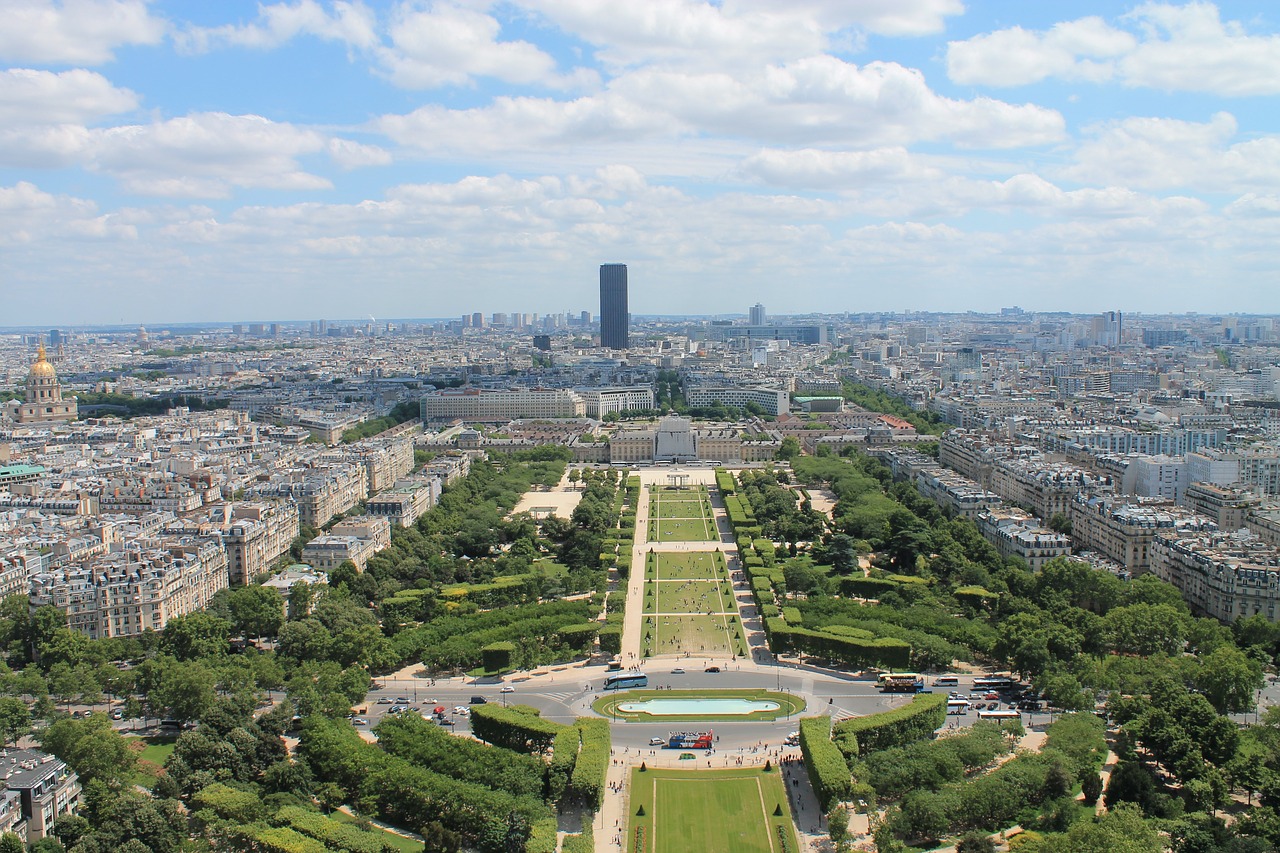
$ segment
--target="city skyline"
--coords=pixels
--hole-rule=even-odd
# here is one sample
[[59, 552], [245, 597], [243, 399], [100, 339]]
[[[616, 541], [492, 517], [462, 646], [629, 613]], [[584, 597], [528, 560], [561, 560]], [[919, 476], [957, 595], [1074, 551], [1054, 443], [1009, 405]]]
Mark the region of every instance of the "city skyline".
[[735, 314], [760, 301], [774, 313], [999, 310], [1148, 313], [1279, 313], [1280, 223], [1280, 37], [1274, 10], [1251, 2], [1019, 4], [933, 0], [858, 3], [677, 0], [619, 8], [585, 0], [489, 2], [231, 2], [198, 5], [171, 0], [21, 0], [0, 43], [0, 236], [7, 325], [44, 328], [279, 317], [444, 317], [552, 303], [595, 306], [598, 264], [625, 257], [642, 283], [629, 302], [634, 316]]

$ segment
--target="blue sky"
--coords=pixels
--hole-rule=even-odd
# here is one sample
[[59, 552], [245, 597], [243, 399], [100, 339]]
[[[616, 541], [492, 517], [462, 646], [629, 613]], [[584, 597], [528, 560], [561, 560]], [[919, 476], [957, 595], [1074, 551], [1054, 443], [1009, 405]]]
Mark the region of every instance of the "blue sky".
[[484, 0], [367, 2], [356, 0], [0, 0], [0, 323], [41, 325], [456, 315], [464, 312], [596, 310], [598, 263], [628, 262], [634, 313], [724, 313], [762, 301], [771, 312], [999, 309], [1280, 313], [1280, 6], [1262, 2], [964, 2], [960, 0]]

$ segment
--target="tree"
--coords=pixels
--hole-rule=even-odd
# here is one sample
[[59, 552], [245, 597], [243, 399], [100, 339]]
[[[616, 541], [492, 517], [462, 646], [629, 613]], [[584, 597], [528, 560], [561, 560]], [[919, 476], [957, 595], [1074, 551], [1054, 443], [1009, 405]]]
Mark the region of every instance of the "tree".
[[231, 617], [232, 629], [238, 634], [248, 637], [274, 637], [279, 630], [284, 618], [283, 601], [279, 592], [274, 588], [262, 586], [250, 586], [232, 590], [228, 597], [227, 606]]
[[168, 711], [169, 715], [181, 721], [198, 720], [214, 700], [216, 681], [214, 674], [200, 662], [175, 662], [165, 668], [161, 681], [158, 699], [160, 705]]
[[1232, 645], [1221, 645], [1203, 658], [1200, 671], [1196, 677], [1196, 686], [1220, 714], [1242, 713], [1253, 709], [1255, 701], [1255, 692], [1263, 686], [1263, 673], [1261, 664]]
[[786, 436], [782, 441], [775, 455], [775, 459], [791, 462], [801, 455], [801, 448], [798, 440], [793, 436]]
[[15, 742], [30, 730], [31, 724], [31, 715], [25, 703], [18, 699], [10, 697], [2, 697], [0, 701], [0, 737], [2, 741], [1, 745], [7, 746], [11, 742]]
[[956, 853], [994, 853], [995, 845], [988, 833], [975, 830], [966, 833], [960, 838], [956, 846]]
[[1048, 525], [1049, 529], [1055, 532], [1065, 535], [1071, 535], [1073, 527], [1071, 520], [1064, 512], [1057, 512], [1051, 518]]
[[303, 619], [310, 614], [315, 595], [314, 589], [310, 583], [303, 581], [298, 581], [290, 586], [288, 600], [288, 620], [295, 620]]
[[1041, 849], [1046, 853], [1159, 853], [1164, 848], [1159, 833], [1144, 820], [1141, 812], [1134, 804], [1122, 803], [1108, 813], [1092, 821], [1082, 821], [1075, 824], [1064, 835], [1051, 837]]
[[26, 846], [23, 842], [20, 836], [12, 832], [5, 832], [0, 838], [0, 853], [26, 853]]
[[40, 742], [43, 749], [55, 755], [76, 771], [86, 784], [93, 780], [117, 782], [125, 778], [136, 764], [136, 756], [123, 736], [114, 731], [105, 717], [95, 716], [84, 719], [65, 717], [57, 720], [41, 733]]
[[827, 814], [828, 833], [837, 850], [842, 850], [848, 834], [849, 820], [848, 810], [842, 805], [837, 805]]
[[225, 654], [228, 650], [228, 639], [232, 625], [227, 621], [202, 611], [198, 611], [169, 619], [163, 630], [160, 647], [163, 653], [171, 655], [181, 661], [188, 661]]

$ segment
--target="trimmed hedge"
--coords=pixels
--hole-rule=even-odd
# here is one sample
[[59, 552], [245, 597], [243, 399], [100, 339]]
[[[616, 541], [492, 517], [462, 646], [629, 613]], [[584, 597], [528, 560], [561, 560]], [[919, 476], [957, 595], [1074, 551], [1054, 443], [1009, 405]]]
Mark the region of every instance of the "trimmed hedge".
[[313, 811], [294, 806], [288, 806], [277, 812], [276, 819], [285, 822], [291, 828], [322, 843], [330, 849], [346, 851], [350, 853], [396, 853], [396, 848], [389, 842], [384, 840], [381, 834], [362, 829], [353, 825], [339, 822]]
[[475, 736], [491, 744], [524, 753], [537, 754], [545, 753], [564, 726], [541, 718], [539, 710], [530, 706], [516, 705], [505, 708], [492, 704], [472, 706], [472, 731]]
[[602, 804], [610, 758], [611, 742], [609, 721], [597, 718], [578, 718], [574, 725], [581, 737], [581, 743], [571, 778], [569, 792], [574, 800], [597, 810]]
[[514, 795], [540, 796], [544, 788], [546, 767], [540, 759], [526, 754], [454, 736], [416, 713], [385, 716], [374, 730], [379, 739], [379, 746], [389, 754], [406, 759], [423, 768], [464, 781], [471, 782], [506, 791]]
[[558, 839], [558, 822], [554, 817], [541, 820], [532, 824], [530, 836], [526, 842], [525, 853], [555, 853]]
[[611, 625], [607, 624], [600, 629], [598, 636], [601, 650], [606, 653], [619, 654], [621, 650], [621, 645], [622, 627], [618, 625]]
[[582, 825], [581, 834], [566, 835], [561, 848], [562, 853], [594, 853], [594, 843], [592, 826], [589, 822]]
[[947, 695], [940, 693], [923, 693], [916, 695], [910, 704], [878, 714], [844, 720], [834, 727], [834, 742], [850, 760], [859, 755], [874, 751], [903, 746], [932, 737], [935, 731], [945, 723]]
[[803, 617], [801, 612], [797, 607], [789, 606], [781, 609], [782, 616], [789, 626], [799, 626], [803, 624]]
[[804, 762], [811, 782], [824, 812], [828, 811], [835, 803], [850, 799], [853, 789], [851, 774], [843, 754], [831, 738], [831, 718], [827, 716], [801, 718], [799, 722], [799, 739]]
[[553, 752], [547, 771], [549, 798], [554, 802], [559, 802], [568, 790], [577, 759], [581, 733], [574, 727], [566, 727], [554, 737]]
[[852, 636], [842, 636], [827, 632], [791, 626], [779, 619], [766, 619], [766, 628], [772, 650], [776, 653], [789, 651], [800, 652], [856, 666], [870, 666], [892, 669], [905, 669], [909, 664], [911, 648], [910, 643], [894, 638], [863, 638]]
[[482, 666], [488, 672], [502, 672], [512, 668], [512, 658], [516, 650], [515, 643], [507, 641], [500, 641], [488, 645], [482, 648]]
[[849, 598], [863, 598], [878, 599], [885, 593], [901, 588], [901, 584], [895, 581], [882, 578], [856, 576], [841, 578], [839, 584], [840, 595]]

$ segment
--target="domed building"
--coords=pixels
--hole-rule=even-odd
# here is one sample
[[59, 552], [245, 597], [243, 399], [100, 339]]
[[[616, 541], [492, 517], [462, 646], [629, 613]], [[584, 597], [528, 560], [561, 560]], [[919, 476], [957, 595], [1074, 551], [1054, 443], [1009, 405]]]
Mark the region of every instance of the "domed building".
[[26, 387], [26, 401], [18, 408], [16, 420], [20, 423], [28, 423], [62, 421], [75, 421], [78, 417], [78, 407], [76, 399], [64, 400], [56, 372], [52, 364], [48, 361], [45, 349], [42, 342], [38, 349], [37, 356], [29, 371]]

